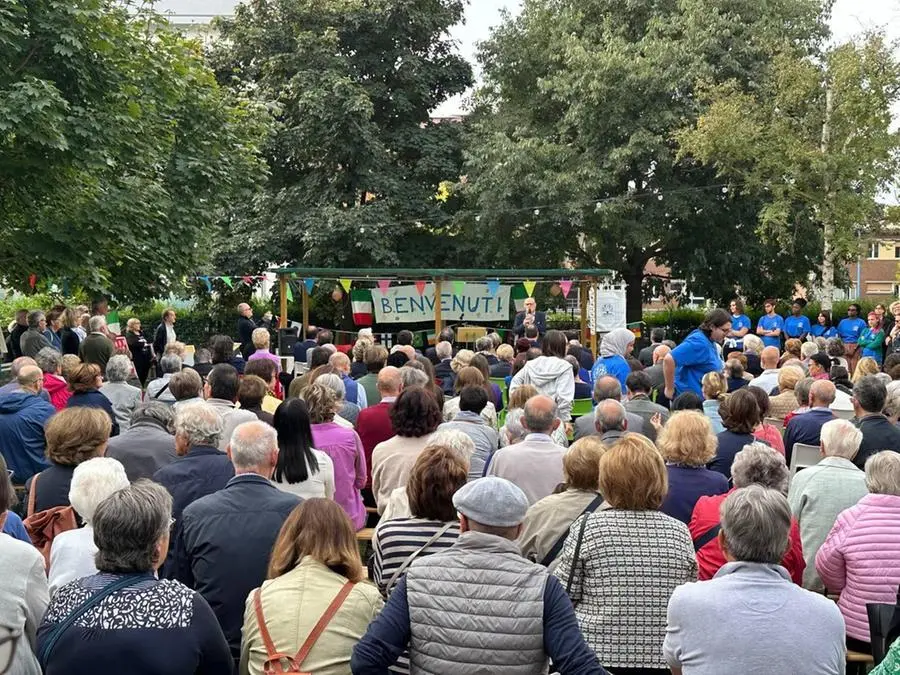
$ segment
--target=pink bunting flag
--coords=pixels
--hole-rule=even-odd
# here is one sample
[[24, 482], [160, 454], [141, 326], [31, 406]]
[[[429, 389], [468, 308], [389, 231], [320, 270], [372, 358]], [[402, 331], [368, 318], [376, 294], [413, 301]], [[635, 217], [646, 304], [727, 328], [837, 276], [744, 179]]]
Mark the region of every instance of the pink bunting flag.
[[572, 280], [560, 280], [559, 285], [565, 298], [567, 298], [573, 284]]
[[[382, 292], [386, 292], [390, 285], [390, 280], [378, 280], [377, 284], [379, 288]], [[421, 290], [420, 293], [421, 295]]]
[[424, 294], [426, 283], [425, 281], [416, 281], [415, 284], [417, 290], [420, 296]]

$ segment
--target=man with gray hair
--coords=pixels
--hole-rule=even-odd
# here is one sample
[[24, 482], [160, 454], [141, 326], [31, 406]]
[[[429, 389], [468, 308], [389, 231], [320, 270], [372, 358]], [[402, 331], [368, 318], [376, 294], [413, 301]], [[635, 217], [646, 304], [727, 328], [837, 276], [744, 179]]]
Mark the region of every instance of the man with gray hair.
[[107, 335], [106, 320], [101, 314], [89, 318], [89, 326], [90, 332], [80, 344], [79, 349], [79, 356], [84, 363], [90, 363], [98, 365], [104, 374], [108, 362], [114, 352], [114, 345]]
[[241, 631], [246, 600], [252, 590], [265, 582], [270, 555], [284, 521], [302, 500], [297, 496], [276, 488], [270, 479], [277, 463], [279, 450], [277, 432], [269, 425], [259, 420], [241, 424], [234, 429], [228, 447], [228, 455], [234, 467], [234, 475], [220, 491], [197, 500], [184, 510], [181, 532], [176, 542], [176, 578], [201, 594], [214, 610], [228, 642], [236, 663], [240, 656]]
[[601, 442], [609, 446], [625, 436], [628, 426], [625, 407], [622, 403], [614, 399], [606, 399], [598, 404], [594, 412], [594, 422], [597, 433], [601, 435]]
[[710, 581], [685, 584], [675, 589], [669, 601], [666, 634], [663, 646], [665, 659], [674, 674], [715, 675], [725, 672], [760, 673], [827, 673], [835, 675], [845, 672], [845, 625], [838, 606], [826, 596], [798, 588], [780, 562], [788, 547], [791, 513], [786, 498], [779, 492], [756, 484], [731, 492], [721, 507], [721, 528], [716, 539], [727, 561]]
[[173, 434], [175, 414], [172, 407], [158, 402], [146, 402], [137, 406], [133, 412], [126, 431], [110, 439], [105, 456], [119, 460], [125, 468], [129, 481], [133, 482], [142, 478], [152, 479], [157, 472], [177, 459], [175, 439]]
[[[621, 384], [617, 378], [612, 376], [602, 376], [594, 384], [593, 398], [595, 405], [610, 399], [621, 402], [623, 394]], [[575, 440], [597, 433], [594, 416], [586, 415], [578, 418], [574, 421], [575, 433]], [[643, 419], [639, 415], [632, 413], [626, 413], [628, 431], [645, 435]]]
[[17, 375], [17, 389], [0, 398], [0, 449], [6, 461], [8, 469], [13, 472], [12, 480], [16, 483], [24, 483], [35, 474], [49, 466], [45, 457], [46, 444], [44, 430], [46, 423], [57, 412], [51, 403], [38, 395], [42, 388], [43, 373], [36, 365], [23, 365]]
[[504, 478], [516, 484], [527, 496], [530, 505], [553, 493], [557, 486], [564, 481], [562, 458], [567, 449], [555, 443], [549, 435], [561, 424], [557, 414], [557, 405], [551, 397], [539, 395], [528, 400], [524, 406], [523, 425], [530, 433], [519, 443], [499, 449], [489, 461], [486, 475]]
[[835, 418], [829, 406], [834, 402], [836, 390], [834, 384], [827, 380], [816, 380], [809, 386], [808, 403], [808, 409], [804, 412], [793, 415], [787, 424], [784, 436], [785, 458], [788, 466], [790, 465], [794, 444], [799, 443], [810, 445], [819, 445], [822, 426]]
[[436, 344], [435, 348], [436, 358], [439, 360], [435, 366], [435, 377], [440, 381], [443, 392], [447, 395], [453, 395], [455, 379], [455, 374], [451, 368], [453, 351], [452, 343], [448, 341], [441, 341]]
[[[178, 540], [175, 536], [181, 528], [181, 515], [184, 509], [196, 500], [222, 489], [234, 475], [234, 468], [226, 453], [218, 449], [224, 429], [224, 421], [216, 409], [206, 402], [196, 402], [181, 408], [175, 416], [175, 448], [178, 459], [154, 473], [153, 480], [167, 488], [173, 497], [173, 515], [176, 519], [173, 541]], [[162, 573], [167, 579], [175, 576], [172, 547]]]
[[816, 553], [824, 542], [841, 512], [854, 505], [868, 493], [864, 473], [851, 462], [856, 455], [863, 437], [862, 432], [848, 421], [839, 419], [826, 422], [821, 428], [821, 454], [823, 458], [818, 464], [798, 472], [791, 481], [788, 497], [792, 512], [799, 522], [803, 553], [806, 565], [803, 577], [803, 586], [811, 591], [823, 592], [824, 585], [818, 575], [815, 566]]
[[[18, 357], [12, 361], [10, 372], [12, 380], [0, 388], [0, 398], [11, 392], [20, 391], [20, 389], [17, 378], [22, 368], [26, 366], [36, 366], [38, 365], [35, 359], [30, 357]], [[51, 400], [49, 394], [42, 389], [39, 396], [49, 403]]]
[[496, 477], [486, 477], [467, 483], [453, 495], [453, 504], [460, 517], [460, 536], [452, 547], [414, 560], [398, 583], [385, 606], [353, 651], [350, 668], [355, 675], [383, 675], [408, 647], [411, 671], [465, 675], [480, 673], [546, 673], [549, 657], [560, 675], [602, 675], [606, 673], [582, 637], [572, 605], [558, 579], [548, 574], [547, 569], [522, 557], [517, 541], [529, 503], [523, 491], [510, 482]]
[[53, 347], [44, 334], [47, 327], [47, 322], [44, 312], [39, 310], [35, 310], [28, 313], [27, 318], [28, 329], [20, 336], [20, 350], [22, 355], [35, 358], [42, 348]]
[[29, 358], [28, 360], [37, 365], [43, 372], [43, 381], [42, 390], [48, 394], [50, 401], [57, 410], [61, 410], [65, 407], [72, 393], [68, 388], [68, 384], [61, 374], [62, 354], [52, 347], [45, 347], [38, 352], [33, 361]]
[[204, 397], [207, 403], [215, 409], [223, 420], [223, 426], [218, 443], [218, 449], [224, 452], [233, 430], [241, 423], [258, 420], [253, 412], [240, 409], [235, 405], [238, 397], [240, 379], [237, 371], [231, 364], [221, 363], [213, 367], [206, 380], [204, 387]]
[[484, 335], [476, 340], [475, 344], [476, 352], [483, 355], [488, 362], [489, 366], [496, 365], [499, 361], [494, 351], [495, 348], [493, 338], [489, 335]]
[[859, 469], [864, 469], [866, 460], [872, 455], [883, 450], [900, 451], [900, 429], [891, 423], [883, 413], [887, 397], [886, 385], [873, 375], [867, 375], [854, 384], [852, 401], [858, 426], [863, 435], [859, 450], [853, 462]]
[[364, 388], [360, 386], [354, 379], [350, 377], [351, 365], [351, 361], [348, 355], [342, 352], [336, 352], [329, 357], [329, 365], [336, 369], [340, 377], [344, 384], [346, 401], [355, 405], [360, 409], [365, 409], [368, 405], [366, 393]]
[[120, 432], [124, 432], [129, 427], [132, 414], [136, 407], [141, 403], [142, 397], [141, 389], [125, 382], [132, 373], [132, 362], [128, 355], [118, 354], [112, 357], [107, 364], [107, 381], [100, 387], [100, 392], [110, 400]]
[[171, 379], [173, 375], [180, 372], [184, 366], [182, 360], [177, 354], [171, 353], [167, 353], [160, 358], [158, 366], [158, 372], [162, 375], [148, 382], [146, 389], [146, 398], [168, 404], [174, 404], [176, 400], [173, 393], [170, 389]]

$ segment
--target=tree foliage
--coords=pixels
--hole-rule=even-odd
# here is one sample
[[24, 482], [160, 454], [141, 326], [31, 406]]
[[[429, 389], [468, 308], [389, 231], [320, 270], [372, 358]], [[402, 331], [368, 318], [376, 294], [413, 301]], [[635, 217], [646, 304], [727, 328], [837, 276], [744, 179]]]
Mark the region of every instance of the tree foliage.
[[[702, 114], [705, 103], [696, 96], [700, 86], [735, 81], [740, 90], [751, 90], [782, 42], [789, 41], [811, 52], [825, 34], [820, 1], [808, 0], [525, 0], [520, 16], [506, 19], [481, 50], [486, 84], [479, 90], [467, 165], [469, 210], [479, 218], [461, 219], [460, 234], [479, 237], [480, 251], [491, 262], [557, 264], [567, 259], [580, 266], [601, 266], [617, 270], [628, 284], [628, 315], [632, 321], [640, 316], [642, 272], [650, 258], [670, 266], [674, 275], [690, 279], [709, 293], [727, 295], [738, 281], [746, 292], [761, 294], [776, 288], [785, 292], [812, 267], [814, 249], [804, 244], [783, 251], [759, 241], [755, 234], [757, 197], [724, 193], [713, 167], [679, 156], [675, 134]], [[758, 275], [762, 264], [773, 270], [769, 279]]]
[[900, 134], [892, 128], [891, 109], [900, 99], [900, 63], [882, 34], [877, 33], [805, 56], [789, 43], [777, 54], [753, 91], [744, 91], [732, 80], [706, 90], [701, 94], [708, 107], [693, 126], [680, 135], [683, 151], [715, 164], [720, 174], [743, 183], [744, 191], [766, 195], [759, 212], [760, 236], [788, 248], [798, 242], [798, 229], [809, 222], [821, 229], [824, 248], [821, 255], [822, 302], [830, 308], [835, 265], [857, 257], [861, 233], [877, 228], [884, 212], [877, 198], [896, 186], [900, 169]]
[[256, 106], [221, 89], [203, 62], [198, 44], [181, 38], [145, 7], [106, 0], [6, 0], [0, 4], [0, 219], [0, 283], [25, 289], [31, 274], [129, 300], [163, 296], [208, 258], [210, 229], [222, 215], [224, 206], [244, 198], [265, 170], [256, 152], [266, 132], [265, 119]]
[[441, 260], [443, 227], [454, 207], [437, 198], [441, 181], [458, 181], [462, 164], [460, 124], [429, 122], [429, 113], [447, 98], [465, 90], [471, 82], [471, 67], [454, 52], [446, 30], [462, 19], [463, 0], [262, 0], [238, 6], [234, 18], [219, 23], [223, 38], [209, 54], [221, 82], [251, 94], [270, 108], [276, 129], [264, 151], [272, 172], [267, 189], [235, 213], [230, 228], [232, 239], [221, 248], [222, 266], [241, 264], [259, 267], [278, 262], [341, 267], [420, 263]]

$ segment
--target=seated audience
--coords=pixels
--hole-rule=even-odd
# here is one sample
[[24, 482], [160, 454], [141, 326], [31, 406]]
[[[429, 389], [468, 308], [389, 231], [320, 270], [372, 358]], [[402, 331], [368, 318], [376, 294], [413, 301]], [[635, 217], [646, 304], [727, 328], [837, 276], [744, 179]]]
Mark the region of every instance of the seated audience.
[[809, 376], [816, 380], [825, 380], [829, 379], [829, 373], [832, 366], [832, 361], [826, 354], [820, 353], [816, 353], [809, 357], [808, 365], [809, 371]]
[[777, 347], [765, 347], [760, 354], [760, 361], [763, 372], [752, 380], [748, 385], [761, 388], [765, 393], [770, 394], [778, 385], [779, 368], [778, 367], [779, 355]]
[[571, 606], [559, 582], [549, 577], [545, 568], [523, 559], [515, 542], [527, 509], [527, 498], [515, 485], [494, 476], [469, 482], [453, 495], [453, 504], [460, 516], [460, 537], [454, 546], [414, 561], [391, 594], [385, 606], [354, 650], [350, 668], [355, 675], [381, 675], [408, 649], [411, 672], [459, 672], [462, 664], [472, 664], [471, 672], [546, 672], [549, 657], [560, 674], [599, 675], [605, 672], [579, 632]]
[[175, 400], [171, 407], [176, 411], [186, 402], [203, 400], [203, 387], [204, 381], [198, 371], [192, 367], [186, 367], [179, 372], [172, 375], [168, 388]]
[[677, 395], [672, 402], [671, 409], [672, 413], [684, 410], [695, 410], [703, 412], [703, 401], [699, 395], [692, 391], [688, 391]]
[[835, 388], [833, 384], [826, 380], [814, 381], [809, 391], [809, 409], [805, 412], [795, 416], [788, 422], [784, 436], [786, 464], [790, 465], [794, 443], [800, 443], [808, 445], [820, 445], [820, 433], [823, 425], [835, 419], [829, 405], [834, 401]]
[[814, 466], [806, 468], [796, 474], [791, 481], [788, 497], [792, 512], [799, 522], [806, 569], [804, 573], [803, 587], [818, 592], [824, 591], [824, 586], [816, 571], [815, 556], [841, 512], [853, 506], [868, 493], [864, 472], [851, 463], [858, 450], [863, 435], [847, 420], [830, 420], [821, 427], [821, 448], [822, 460]]
[[392, 367], [385, 367], [378, 372], [376, 385], [379, 393], [379, 401], [361, 411], [357, 419], [356, 428], [364, 449], [367, 470], [367, 480], [364, 496], [372, 501], [367, 501], [367, 505], [375, 506], [374, 499], [371, 495], [371, 455], [377, 445], [395, 435], [390, 417], [389, 411], [400, 392], [402, 385], [400, 369]]
[[731, 466], [735, 457], [745, 446], [754, 442], [753, 431], [761, 421], [758, 406], [754, 396], [749, 390], [739, 390], [733, 394], [721, 405], [720, 410], [725, 430], [717, 435], [717, 450], [716, 455], [710, 463], [709, 468], [723, 474], [726, 478], [731, 479]]
[[265, 392], [260, 407], [262, 411], [269, 414], [273, 414], [282, 401], [283, 395], [278, 373], [277, 373], [273, 363], [267, 359], [257, 359], [247, 363], [244, 372], [244, 376], [255, 376], [260, 378], [265, 385]]
[[318, 498], [333, 499], [335, 491], [333, 462], [327, 454], [314, 448], [309, 414], [306, 403], [300, 399], [289, 399], [281, 404], [274, 415], [273, 425], [277, 433], [279, 454], [272, 480], [279, 489], [289, 492], [305, 499]]
[[726, 561], [711, 581], [683, 585], [675, 589], [669, 601], [665, 639], [663, 645], [664, 658], [674, 674], [728, 672], [759, 673], [843, 673], [845, 669], [843, 642], [843, 622], [832, 601], [820, 595], [798, 588], [780, 562], [789, 545], [791, 514], [783, 493], [758, 485], [751, 485], [729, 495], [721, 505], [721, 528], [716, 538]]
[[881, 370], [877, 361], [870, 357], [864, 357], [860, 359], [852, 373], [851, 381], [854, 385], [857, 383], [864, 377], [878, 374]]
[[627, 412], [624, 406], [618, 401], [614, 399], [607, 399], [599, 403], [595, 408], [593, 418], [596, 432], [604, 446], [610, 446], [625, 436], [628, 426]]
[[[512, 428], [516, 420], [520, 420], [524, 412], [524, 405], [530, 398], [539, 395], [537, 388], [532, 385], [524, 385], [509, 395], [508, 408], [504, 426], [500, 431], [500, 447], [514, 444], [524, 439], [528, 432], [520, 424], [514, 429]], [[561, 424], [551, 433], [551, 437], [559, 446], [568, 447], [568, 441], [564, 426]], [[593, 434], [593, 422], [591, 428]], [[578, 435], [576, 430], [576, 439]]]
[[[453, 420], [459, 410], [459, 394], [466, 386], [476, 386], [484, 388], [488, 391], [484, 377], [478, 369], [472, 366], [466, 366], [459, 369], [454, 380], [453, 390], [456, 396], [452, 398], [445, 400], [442, 411], [443, 415], [443, 420], [448, 422]], [[494, 395], [491, 391], [489, 399], [481, 414], [491, 428], [498, 429], [496, 408], [490, 399]]]
[[270, 351], [270, 346], [271, 336], [269, 332], [266, 328], [255, 328], [251, 334], [252, 343], [255, 350], [247, 358], [247, 363], [255, 360], [264, 359], [272, 362], [276, 369], [276, 373], [281, 373], [281, 360], [279, 356]]
[[786, 429], [792, 419], [797, 415], [808, 412], [810, 408], [810, 393], [812, 386], [816, 381], [813, 377], [805, 377], [797, 382], [794, 388], [794, 392], [798, 407], [789, 413], [783, 418], [782, 429]]
[[[143, 480], [115, 492], [97, 506], [92, 523], [98, 552], [96, 558], [98, 574], [70, 582], [57, 591], [38, 632], [38, 649], [45, 674], [120, 672], [126, 663], [140, 664], [141, 675], [170, 675], [174, 673], [194, 673], [198, 675], [219, 675], [232, 672], [233, 662], [221, 629], [210, 607], [200, 594], [175, 581], [157, 579], [155, 574], [165, 558], [171, 529], [172, 499], [164, 487]], [[95, 611], [85, 611], [84, 602], [93, 595]], [[82, 614], [73, 624], [66, 621], [75, 611]]]
[[15, 483], [22, 484], [49, 465], [45, 457], [46, 446], [44, 428], [48, 420], [57, 412], [50, 402], [41, 397], [43, 372], [36, 365], [22, 365], [16, 377], [17, 389], [6, 394], [0, 398], [0, 448]]
[[218, 449], [224, 452], [231, 437], [231, 433], [239, 424], [258, 419], [254, 413], [237, 408], [236, 404], [238, 397], [240, 381], [239, 372], [232, 366], [226, 363], [221, 363], [214, 366], [208, 376], [204, 385], [204, 396], [207, 405], [211, 406], [222, 418], [223, 424], [218, 445]]
[[720, 373], [714, 372], [710, 372], [703, 376], [701, 383], [703, 394], [703, 412], [709, 418], [712, 425], [713, 433], [718, 434], [725, 430], [720, 413], [720, 405], [725, 400], [728, 387], [725, 379]]
[[[610, 376], [604, 376], [594, 381], [593, 401], [598, 405], [602, 402], [611, 399], [622, 403], [623, 390], [617, 378]], [[575, 433], [575, 440], [597, 432], [594, 419], [589, 414], [576, 419], [574, 423]], [[644, 418], [637, 414], [626, 411], [627, 427], [629, 431], [637, 433], [644, 433]], [[512, 409], [512, 401], [513, 395], [511, 395], [510, 405]], [[652, 425], [648, 425], [652, 430]]]
[[315, 382], [303, 390], [303, 399], [306, 404], [312, 431], [313, 447], [327, 454], [332, 461], [334, 473], [334, 500], [343, 507], [357, 531], [365, 526], [366, 514], [360, 491], [366, 485], [367, 469], [365, 454], [359, 437], [353, 429], [341, 426], [334, 421], [338, 403], [333, 391], [321, 384]]
[[253, 375], [245, 375], [240, 382], [238, 392], [238, 403], [241, 410], [252, 412], [259, 420], [271, 425], [273, 424], [273, 415], [267, 412], [262, 409], [262, 402], [266, 395], [267, 389], [267, 385], [260, 377]]
[[755, 378], [761, 375], [763, 371], [761, 363], [761, 352], [765, 348], [761, 338], [753, 334], [749, 334], [744, 337], [743, 345], [744, 349], [743, 354], [747, 360], [746, 371]]
[[[275, 543], [265, 582], [249, 594], [245, 602], [239, 675], [260, 675], [271, 672], [268, 665], [275, 662], [278, 653], [294, 656], [306, 647], [305, 657], [290, 662], [292, 670], [326, 675], [341, 675], [348, 672], [353, 648], [384, 604], [374, 587], [366, 583], [353, 527], [344, 511], [332, 501], [312, 498], [296, 507], [285, 522]], [[315, 631], [316, 625], [327, 613], [334, 602], [338, 604], [333, 615], [320, 634]]]
[[50, 594], [54, 595], [59, 588], [73, 580], [96, 574], [95, 557], [98, 549], [94, 541], [94, 531], [91, 524], [97, 508], [102, 501], [116, 491], [128, 487], [129, 483], [123, 466], [116, 460], [106, 457], [96, 457], [83, 462], [74, 469], [68, 497], [72, 507], [84, 523], [84, 527], [60, 533], [55, 536], [52, 543], [48, 572]]
[[804, 374], [801, 368], [793, 366], [786, 366], [780, 369], [778, 377], [778, 385], [779, 393], [776, 395], [770, 395], [770, 406], [769, 417], [782, 420], [790, 413], [795, 410], [801, 405], [797, 400], [794, 389], [798, 382], [804, 378]]
[[126, 382], [132, 372], [132, 362], [126, 355], [118, 354], [110, 358], [106, 370], [107, 381], [100, 387], [100, 392], [111, 402], [115, 417], [120, 433], [126, 432], [130, 424], [131, 417], [136, 407], [141, 403], [142, 397], [141, 389]]
[[209, 603], [219, 621], [235, 660], [240, 658], [241, 630], [245, 602], [251, 590], [265, 579], [270, 553], [281, 529], [291, 512], [302, 501], [298, 496], [277, 489], [270, 480], [278, 459], [277, 432], [269, 425], [257, 420], [239, 425], [234, 431], [228, 445], [228, 455], [234, 467], [234, 477], [219, 491], [195, 501], [183, 511], [183, 524], [176, 542], [174, 566], [178, 580], [199, 592]]
[[626, 399], [623, 403], [627, 412], [640, 417], [643, 421], [641, 429], [652, 441], [656, 441], [656, 431], [652, 422], [653, 418], [658, 416], [661, 424], [665, 424], [669, 417], [670, 411], [666, 408], [650, 400], [650, 396], [652, 389], [650, 378], [642, 371], [636, 371], [629, 374], [626, 379]]
[[213, 366], [220, 365], [230, 365], [236, 370], [239, 375], [243, 375], [246, 362], [241, 352], [235, 350], [235, 343], [231, 337], [224, 335], [213, 335], [209, 341], [209, 349], [211, 353]]
[[469, 385], [460, 390], [459, 401], [460, 410], [451, 422], [445, 422], [438, 426], [438, 430], [453, 429], [460, 431], [470, 437], [476, 446], [475, 454], [470, 458], [469, 479], [473, 480], [482, 476], [486, 462], [499, 449], [499, 436], [496, 430], [488, 426], [481, 414], [488, 402], [487, 394], [483, 387]]
[[111, 436], [118, 435], [119, 429], [111, 401], [99, 391], [102, 384], [102, 376], [99, 368], [96, 364], [84, 363], [76, 368], [67, 378], [72, 395], [67, 402], [66, 408], [87, 407], [103, 410], [109, 416], [111, 424]]
[[581, 367], [579, 361], [575, 356], [569, 354], [564, 358], [572, 367], [575, 380], [574, 399], [579, 400], [590, 399], [592, 396], [592, 387], [590, 383], [585, 381], [580, 377]]
[[496, 354], [499, 361], [491, 367], [490, 373], [492, 377], [507, 377], [511, 376], [512, 366], [515, 354], [513, 346], [506, 344], [501, 344], [497, 349]]
[[379, 513], [383, 512], [391, 492], [396, 488], [405, 486], [408, 480], [409, 474], [418, 456], [429, 443], [430, 438], [441, 422], [441, 414], [433, 397], [421, 387], [413, 387], [402, 391], [389, 412], [396, 435], [390, 439], [377, 445], [372, 453], [372, 487]]
[[588, 436], [575, 442], [563, 456], [564, 490], [547, 496], [530, 506], [522, 524], [522, 531], [518, 539], [523, 556], [552, 570], [556, 567], [558, 557], [568, 536], [570, 527], [580, 516], [592, 513], [602, 507], [603, 498], [599, 491], [599, 460], [608, 447], [595, 436]]
[[341, 379], [344, 385], [345, 393], [345, 400], [349, 403], [355, 405], [359, 409], [367, 408], [367, 401], [365, 388], [359, 386], [358, 382], [350, 376], [351, 366], [350, 358], [345, 354], [341, 352], [337, 352], [329, 357], [329, 364], [335, 369], [336, 373]]
[[494, 404], [495, 411], [498, 412], [504, 408], [502, 392], [499, 385], [490, 381], [490, 367], [487, 360], [483, 354], [475, 354], [470, 361], [469, 365], [479, 370], [484, 380], [484, 387], [488, 395], [488, 400]]
[[660, 510], [664, 513], [685, 523], [689, 523], [696, 503], [700, 497], [722, 494], [729, 490], [728, 480], [720, 473], [706, 468], [706, 464], [716, 456], [717, 440], [708, 417], [694, 411], [681, 411], [671, 417], [668, 424], [662, 429], [658, 441], [658, 448], [666, 463], [668, 490]]
[[357, 381], [368, 373], [368, 368], [365, 361], [365, 356], [366, 350], [374, 347], [374, 341], [371, 339], [363, 339], [361, 336], [354, 344], [351, 350], [352, 361], [350, 371], [350, 376]]
[[59, 506], [70, 506], [69, 494], [73, 473], [78, 465], [92, 458], [104, 455], [109, 437], [111, 426], [108, 416], [100, 409], [76, 407], [62, 411], [50, 419], [46, 427], [46, 451], [50, 466], [26, 482], [26, 501], [29, 515]]
[[170, 464], [177, 459], [174, 426], [175, 413], [172, 406], [157, 402], [141, 403], [133, 412], [128, 429], [125, 433], [110, 439], [105, 455], [119, 461], [124, 467], [129, 480], [133, 482], [141, 478], [152, 478], [159, 469]]
[[39, 351], [33, 360], [43, 373], [42, 388], [47, 394], [51, 403], [57, 411], [61, 410], [65, 407], [71, 395], [66, 379], [61, 375], [62, 357], [59, 352], [51, 347], [45, 347]]
[[173, 394], [170, 390], [170, 382], [173, 375], [182, 371], [183, 365], [182, 359], [175, 354], [165, 354], [159, 360], [158, 370], [161, 376], [148, 382], [146, 389], [146, 400], [155, 400], [172, 405], [176, 400]]
[[761, 389], [757, 387], [753, 387], [746, 390], [753, 394], [759, 409], [759, 422], [752, 432], [755, 439], [769, 445], [783, 455], [785, 454], [785, 448], [782, 433], [782, 429], [766, 422], [765, 419], [769, 412], [770, 397]]
[[574, 378], [571, 367], [565, 360], [568, 342], [562, 331], [550, 330], [543, 337], [541, 344], [542, 355], [526, 363], [524, 368], [513, 376], [509, 386], [509, 394], [513, 393], [517, 387], [527, 384], [533, 384], [540, 393], [553, 399], [559, 411], [559, 417], [565, 424], [571, 420], [571, 408], [574, 397]]
[[883, 450], [871, 456], [865, 463], [865, 479], [869, 494], [863, 496], [857, 504], [841, 512], [815, 557], [815, 567], [828, 592], [839, 594], [838, 605], [846, 623], [847, 645], [850, 650], [871, 653], [870, 635], [866, 604], [871, 603], [895, 604], [900, 577], [900, 560], [896, 553], [900, 535], [900, 453]]
[[892, 424], [883, 413], [887, 397], [887, 387], [873, 375], [861, 379], [854, 385], [852, 401], [858, 426], [863, 435], [859, 451], [853, 461], [858, 468], [864, 468], [867, 459], [874, 454], [883, 450], [890, 450], [900, 453], [900, 428]]
[[611, 508], [580, 517], [573, 524], [554, 573], [566, 587], [586, 641], [602, 663], [614, 672], [618, 669], [639, 669], [641, 673], [665, 672], [662, 650], [667, 602], [675, 587], [697, 579], [697, 565], [687, 526], [659, 511], [667, 491], [666, 469], [662, 457], [650, 441], [638, 434], [629, 434], [604, 453], [599, 462], [599, 489]]
[[[487, 467], [486, 475], [504, 478], [516, 484], [525, 494], [530, 505], [553, 493], [556, 486], [564, 481], [562, 458], [566, 452], [566, 448], [556, 444], [550, 436], [551, 432], [560, 424], [557, 414], [557, 408], [554, 400], [548, 396], [538, 395], [528, 400], [524, 408], [523, 424], [529, 432], [525, 439], [514, 445], [505, 447], [497, 451]], [[545, 336], [545, 342], [552, 331]]]
[[[755, 484], [787, 494], [790, 474], [782, 456], [772, 448], [757, 442], [751, 442], [736, 455], [733, 466], [733, 489], [728, 493], [700, 498], [697, 502], [689, 524], [690, 533], [694, 543], [701, 581], [711, 579], [726, 562], [717, 538], [720, 527], [720, 508], [727, 495], [742, 488]], [[801, 585], [805, 566], [798, 523], [794, 519], [790, 532], [790, 545], [784, 555], [782, 564], [788, 571], [794, 583]]]

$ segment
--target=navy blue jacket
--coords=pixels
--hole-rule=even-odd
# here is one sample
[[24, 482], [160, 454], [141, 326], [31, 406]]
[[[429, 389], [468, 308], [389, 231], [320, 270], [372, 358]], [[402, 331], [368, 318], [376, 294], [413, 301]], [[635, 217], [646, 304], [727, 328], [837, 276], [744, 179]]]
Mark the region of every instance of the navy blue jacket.
[[44, 428], [47, 420], [55, 414], [56, 410], [50, 403], [37, 395], [19, 389], [0, 397], [0, 449], [9, 469], [14, 472], [12, 478], [14, 483], [21, 484], [49, 466], [49, 462], [45, 459], [45, 443]]
[[[557, 578], [550, 575], [545, 586], [543, 604], [544, 649], [561, 675], [608, 675], [584, 640], [570, 600]], [[370, 624], [367, 632], [354, 648], [351, 660], [351, 670], [354, 675], [388, 675], [389, 668], [406, 649], [411, 635], [409, 609], [407, 597], [406, 579], [405, 574], [398, 583], [378, 617]], [[466, 605], [461, 597], [461, 608]]]
[[73, 393], [66, 403], [66, 408], [75, 407], [92, 407], [104, 410], [110, 417], [112, 424], [111, 436], [117, 436], [119, 433], [119, 426], [110, 400], [102, 393], [96, 389], [83, 392]]
[[858, 421], [857, 426], [864, 435], [858, 452], [852, 461], [858, 468], [863, 469], [866, 461], [870, 456], [884, 450], [891, 450], [900, 453], [900, 428], [892, 424], [883, 414], [871, 414], [863, 417]]
[[[546, 317], [546, 312], [535, 311], [535, 315], [534, 324], [538, 331], [539, 336], [543, 336], [547, 332]], [[524, 320], [525, 316], [525, 312], [523, 311], [516, 314], [514, 322], [513, 333], [518, 337], [523, 337], [525, 333]]]
[[741, 451], [745, 445], [758, 441], [752, 434], [739, 434], [726, 430], [717, 434], [718, 446], [717, 453], [715, 457], [708, 466], [709, 469], [716, 471], [722, 474], [731, 482], [731, 467], [737, 453]]
[[795, 415], [790, 419], [784, 435], [785, 458], [789, 467], [791, 460], [794, 443], [801, 443], [809, 445], [820, 445], [820, 434], [822, 426], [826, 423], [835, 419], [834, 415], [828, 408], [815, 408]]
[[184, 510], [177, 548], [176, 568], [178, 580], [195, 589], [206, 599], [219, 621], [235, 659], [239, 659], [242, 626], [246, 599], [252, 590], [260, 586], [265, 579], [271, 553], [281, 527], [291, 512], [302, 500], [297, 496], [278, 489], [268, 480], [256, 474], [243, 474], [233, 477], [221, 491], [198, 500]]
[[175, 574], [174, 564], [175, 547], [182, 524], [182, 517], [184, 509], [195, 501], [222, 489], [234, 475], [234, 468], [226, 454], [213, 447], [205, 446], [195, 446], [183, 457], [160, 469], [153, 476], [154, 481], [164, 486], [173, 497], [173, 516], [176, 522], [171, 537], [172, 542], [166, 562], [160, 570], [160, 578], [174, 578]]
[[307, 339], [303, 341], [295, 343], [293, 350], [295, 361], [305, 363], [307, 362], [307, 351], [316, 347], [316, 341], [311, 339]]

